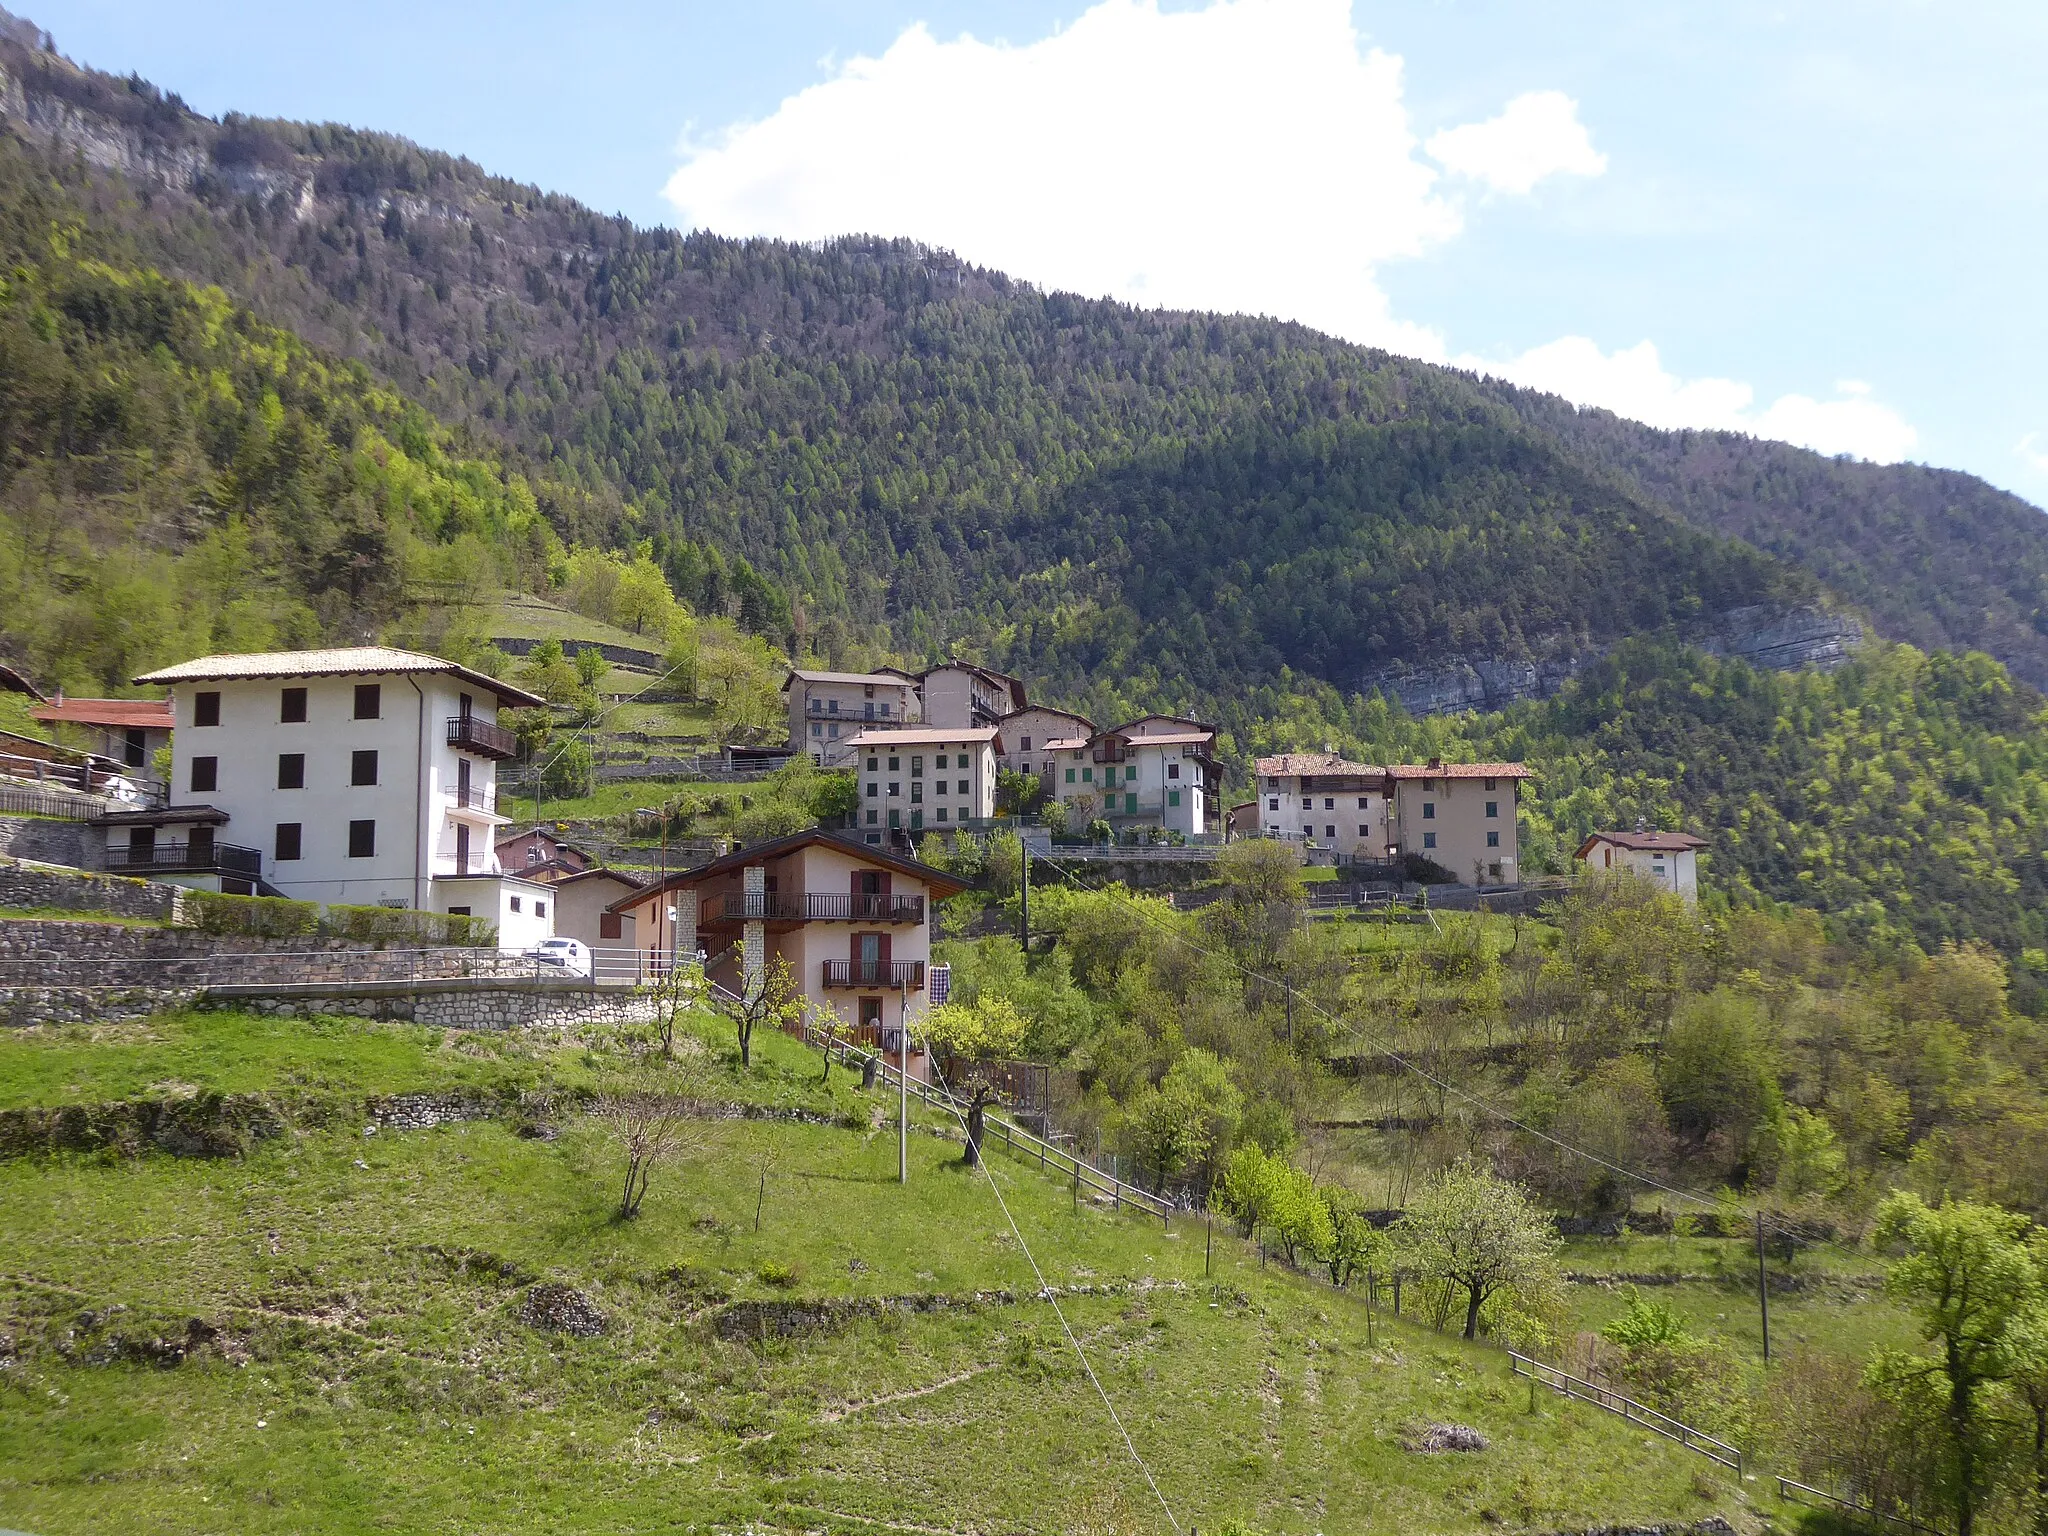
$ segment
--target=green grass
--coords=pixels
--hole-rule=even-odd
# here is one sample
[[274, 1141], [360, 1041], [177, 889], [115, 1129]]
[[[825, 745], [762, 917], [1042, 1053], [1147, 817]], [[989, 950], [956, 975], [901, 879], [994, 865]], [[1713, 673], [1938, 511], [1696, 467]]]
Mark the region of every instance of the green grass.
[[[0, 1110], [101, 1103], [198, 1092], [349, 1097], [430, 1091], [511, 1091], [594, 1086], [607, 1062], [601, 1046], [571, 1035], [534, 1031], [511, 1033], [466, 1032], [347, 1018], [290, 1019], [229, 1011], [194, 1011], [169, 1014], [136, 1024], [40, 1026], [0, 1031]], [[692, 1032], [712, 1049], [711, 1090], [726, 1100], [834, 1114], [851, 1113], [859, 1104], [850, 1073], [836, 1069], [829, 1083], [821, 1082], [820, 1058], [799, 1042], [776, 1033], [755, 1036], [751, 1070], [739, 1071], [735, 1041], [723, 1024], [708, 1018], [694, 1021]]]
[[559, 639], [573, 652], [573, 641], [605, 643], [661, 654], [663, 643], [659, 636], [639, 635], [524, 593], [507, 592], [485, 610], [481, 618], [488, 637], [536, 640]]
[[[227, 1330], [243, 1365], [206, 1353], [178, 1367], [67, 1364], [46, 1348], [28, 1352], [0, 1432], [0, 1513], [36, 1531], [678, 1530], [693, 1523], [852, 1530], [860, 1519], [952, 1530], [1163, 1529], [1048, 1307], [1038, 1302], [867, 1322], [803, 1342], [720, 1342], [699, 1316], [712, 1300], [1030, 1289], [1031, 1273], [983, 1179], [962, 1169], [951, 1144], [915, 1136], [910, 1186], [896, 1183], [893, 1137], [790, 1125], [734, 1124], [706, 1161], [658, 1175], [641, 1220], [621, 1226], [609, 1213], [615, 1162], [587, 1122], [544, 1144], [486, 1123], [401, 1136], [316, 1135], [264, 1145], [243, 1162], [61, 1160], [0, 1164], [0, 1234], [13, 1329], [35, 1339], [116, 1303], [127, 1333], [173, 1330], [195, 1315]], [[1402, 1531], [1697, 1515], [1734, 1506], [1736, 1490], [1695, 1458], [1594, 1411], [1525, 1395], [1495, 1352], [1384, 1323], [1368, 1346], [1360, 1304], [1259, 1267], [1232, 1239], [1219, 1239], [1215, 1286], [1204, 1282], [1202, 1233], [1097, 1210], [1028, 1167], [998, 1161], [995, 1176], [1053, 1283], [1181, 1281], [1187, 1289], [1070, 1299], [1068, 1315], [1185, 1526], [1242, 1517], [1274, 1531]], [[537, 1332], [517, 1320], [518, 1297], [535, 1276], [575, 1283], [608, 1315], [608, 1333], [590, 1341]], [[1405, 1431], [1439, 1418], [1477, 1424], [1495, 1443], [1480, 1456], [1422, 1457], [1401, 1447]], [[752, 1228], [761, 1168], [769, 1174], [760, 1232]], [[464, 1272], [442, 1254], [490, 1254]]]
[[167, 926], [157, 920], [127, 916], [114, 913], [55, 907], [0, 906], [0, 920], [50, 920], [97, 923], [107, 925], [149, 928]]
[[[686, 781], [649, 779], [599, 784], [590, 795], [565, 799], [550, 797], [540, 802], [544, 820], [552, 822], [593, 822], [620, 819], [641, 808], [655, 810], [681, 797], [700, 805], [719, 792], [717, 787]], [[532, 816], [535, 802], [529, 794], [512, 795], [501, 792], [501, 809], [523, 821]]]

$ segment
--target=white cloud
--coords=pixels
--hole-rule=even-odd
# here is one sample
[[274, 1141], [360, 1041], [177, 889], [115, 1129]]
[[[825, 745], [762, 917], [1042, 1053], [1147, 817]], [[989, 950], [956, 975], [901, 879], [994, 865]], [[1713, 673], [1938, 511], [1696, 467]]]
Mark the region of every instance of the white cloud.
[[2015, 452], [2037, 472], [2048, 474], [2048, 448], [2036, 446], [2041, 434], [2037, 432], [2028, 432], [2015, 446]]
[[1725, 378], [1682, 379], [1667, 370], [1650, 340], [1606, 354], [1586, 337], [1571, 336], [1534, 348], [1506, 362], [1464, 357], [1459, 365], [1563, 396], [1579, 404], [1600, 407], [1656, 427], [1726, 429], [1789, 442], [1829, 454], [1846, 453], [1881, 464], [1902, 460], [1918, 443], [1917, 431], [1894, 410], [1873, 398], [1869, 384], [1855, 380], [1837, 381], [1835, 399], [1821, 400], [1789, 393], [1758, 409], [1752, 385]]
[[1162, 13], [1153, 0], [1104, 0], [1059, 33], [1024, 46], [935, 37], [921, 24], [906, 31], [879, 57], [852, 58], [829, 79], [783, 101], [772, 114], [687, 153], [665, 190], [685, 225], [809, 240], [862, 231], [916, 237], [1048, 286], [1157, 306], [1282, 314], [1354, 339], [1430, 356], [1443, 353], [1435, 332], [1396, 321], [1373, 274], [1382, 263], [1421, 255], [1461, 230], [1460, 206], [1438, 190], [1439, 172], [1419, 156], [1402, 95], [1402, 61], [1362, 45], [1344, 0], [1222, 0], [1201, 11]]
[[[1450, 349], [1437, 329], [1396, 317], [1376, 275], [1386, 263], [1424, 256], [1461, 233], [1465, 200], [1444, 188], [1445, 172], [1501, 193], [1523, 195], [1551, 175], [1599, 176], [1607, 168], [1569, 96], [1547, 89], [1518, 94], [1492, 119], [1433, 134], [1423, 157], [1403, 97], [1402, 60], [1364, 44], [1350, 21], [1350, 0], [1215, 0], [1203, 10], [1163, 13], [1155, 0], [1102, 0], [1068, 27], [1029, 45], [934, 37], [922, 23], [908, 28], [878, 57], [854, 56], [762, 118], [706, 139], [687, 133], [665, 192], [684, 226], [808, 241], [861, 233], [917, 238], [1043, 286], [1156, 307], [1271, 314], [1429, 361], [1448, 361]], [[1728, 379], [1682, 380], [1666, 372], [1650, 342], [1607, 355], [1585, 338], [1567, 337], [1507, 362], [1457, 361], [1660, 426], [1729, 427], [1889, 462], [1915, 446], [1914, 429], [1853, 380], [1825, 402], [1790, 394], [1759, 410], [1751, 386]]]
[[1595, 149], [1585, 126], [1579, 121], [1576, 101], [1559, 91], [1528, 92], [1511, 100], [1500, 115], [1487, 121], [1439, 131], [1426, 142], [1426, 152], [1450, 172], [1484, 182], [1495, 191], [1518, 195], [1528, 194], [1538, 182], [1554, 174], [1601, 176], [1607, 169], [1607, 156]]

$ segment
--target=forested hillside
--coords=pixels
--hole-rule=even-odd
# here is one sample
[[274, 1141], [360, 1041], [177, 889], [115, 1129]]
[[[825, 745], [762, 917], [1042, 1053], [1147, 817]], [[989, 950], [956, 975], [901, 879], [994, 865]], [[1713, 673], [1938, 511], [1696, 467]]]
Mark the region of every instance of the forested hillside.
[[[440, 418], [591, 498], [570, 540], [656, 538], [683, 597], [738, 599], [705, 587], [703, 550], [746, 558], [781, 588], [752, 604], [755, 622], [813, 636], [828, 657], [861, 640], [924, 655], [963, 641], [1074, 693], [1141, 658], [1147, 697], [1191, 703], [1196, 650], [1226, 638], [1198, 686], [1241, 688], [1288, 668], [1350, 691], [1378, 667], [1442, 648], [1506, 659], [1593, 653], [1627, 632], [1706, 620], [1720, 607], [1810, 598], [1816, 572], [1893, 634], [1926, 646], [1986, 648], [2035, 681], [2048, 681], [2048, 644], [2034, 628], [2048, 537], [2033, 511], [1965, 477], [1837, 464], [1796, 450], [1656, 432], [1265, 320], [1152, 313], [1040, 291], [904, 242], [852, 239], [818, 249], [644, 230], [392, 138], [330, 127], [195, 117], [145, 83], [113, 80], [7, 40], [0, 64], [20, 85], [15, 125], [117, 171], [78, 186], [96, 221], [125, 228], [151, 265], [223, 285], [261, 316], [411, 392]], [[1226, 612], [1198, 626], [1175, 600], [1194, 552], [1234, 548], [1255, 507], [1259, 542], [1238, 571], [1196, 573]], [[1680, 521], [1791, 557], [1808, 575], [1685, 533]], [[1600, 602], [1623, 568], [1637, 590]], [[2000, 561], [1978, 558], [1993, 532]]]

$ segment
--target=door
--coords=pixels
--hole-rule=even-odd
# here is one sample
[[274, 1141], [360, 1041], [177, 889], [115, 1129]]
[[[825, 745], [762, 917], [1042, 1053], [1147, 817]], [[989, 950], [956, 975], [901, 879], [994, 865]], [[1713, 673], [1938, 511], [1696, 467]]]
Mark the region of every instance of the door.
[[137, 826], [129, 829], [128, 862], [135, 865], [148, 865], [154, 862], [155, 828]]
[[890, 985], [890, 936], [882, 933], [860, 933], [852, 936], [852, 956], [854, 979], [860, 985]]
[[471, 781], [471, 760], [465, 756], [458, 759], [457, 788], [458, 803], [465, 806], [470, 805]]
[[189, 839], [188, 851], [191, 865], [196, 868], [212, 867], [215, 857], [215, 829], [209, 825], [192, 828]]
[[470, 871], [470, 846], [471, 830], [466, 824], [457, 824], [456, 831], [455, 864], [457, 873], [467, 875]]
[[852, 908], [851, 916], [856, 920], [881, 920], [889, 885], [889, 875], [876, 871], [857, 870], [851, 874]]

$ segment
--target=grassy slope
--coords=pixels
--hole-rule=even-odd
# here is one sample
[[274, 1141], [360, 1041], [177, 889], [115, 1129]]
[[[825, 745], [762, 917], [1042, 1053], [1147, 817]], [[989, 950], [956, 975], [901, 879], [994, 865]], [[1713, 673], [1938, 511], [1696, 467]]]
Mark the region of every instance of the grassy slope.
[[[710, 1299], [1029, 1289], [1032, 1278], [985, 1183], [962, 1172], [950, 1144], [915, 1136], [913, 1183], [897, 1186], [892, 1136], [787, 1124], [731, 1124], [711, 1158], [658, 1177], [641, 1221], [621, 1227], [608, 1214], [615, 1166], [586, 1121], [551, 1142], [523, 1140], [491, 1122], [405, 1135], [318, 1134], [263, 1144], [244, 1162], [70, 1159], [0, 1163], [0, 1292], [23, 1359], [0, 1383], [0, 1520], [40, 1531], [650, 1530], [757, 1520], [782, 1528], [862, 1529], [853, 1517], [937, 1529], [986, 1531], [1162, 1527], [1043, 1303], [870, 1322], [798, 1343], [720, 1343], [702, 1319]], [[1000, 1161], [995, 1174], [1051, 1281], [1183, 1280], [1187, 1289], [1075, 1299], [1068, 1312], [1185, 1524], [1245, 1516], [1275, 1530], [1475, 1530], [1490, 1519], [1543, 1526], [1729, 1509], [1736, 1493], [1703, 1462], [1591, 1411], [1545, 1400], [1533, 1416], [1495, 1353], [1402, 1328], [1368, 1348], [1360, 1304], [1259, 1267], [1233, 1240], [1218, 1236], [1216, 1290], [1204, 1282], [1201, 1227], [1173, 1231], [1090, 1207], [1028, 1167]], [[195, 1315], [229, 1331], [246, 1364], [206, 1351], [179, 1367], [66, 1364], [48, 1345], [86, 1310], [130, 1308], [78, 1340], [177, 1332]], [[355, 1033], [310, 1035], [323, 1076], [396, 1084], [444, 1054], [399, 1029], [342, 1060]], [[612, 1321], [606, 1336], [585, 1342], [530, 1330], [515, 1315], [526, 1281], [568, 1280], [594, 1297]], [[1401, 1449], [1401, 1432], [1424, 1418], [1470, 1421], [1495, 1438], [1479, 1457], [1422, 1457]], [[39, 1093], [16, 1082], [33, 1041], [0, 1054], [0, 1081], [16, 1103]], [[71, 1075], [122, 1083], [166, 1063], [85, 1071], [71, 1041]], [[254, 1081], [248, 1036], [216, 1061]], [[794, 1085], [801, 1059], [775, 1039], [768, 1056]], [[466, 1269], [438, 1255], [466, 1249], [496, 1256]], [[752, 1227], [762, 1169], [769, 1173], [760, 1233]]]

